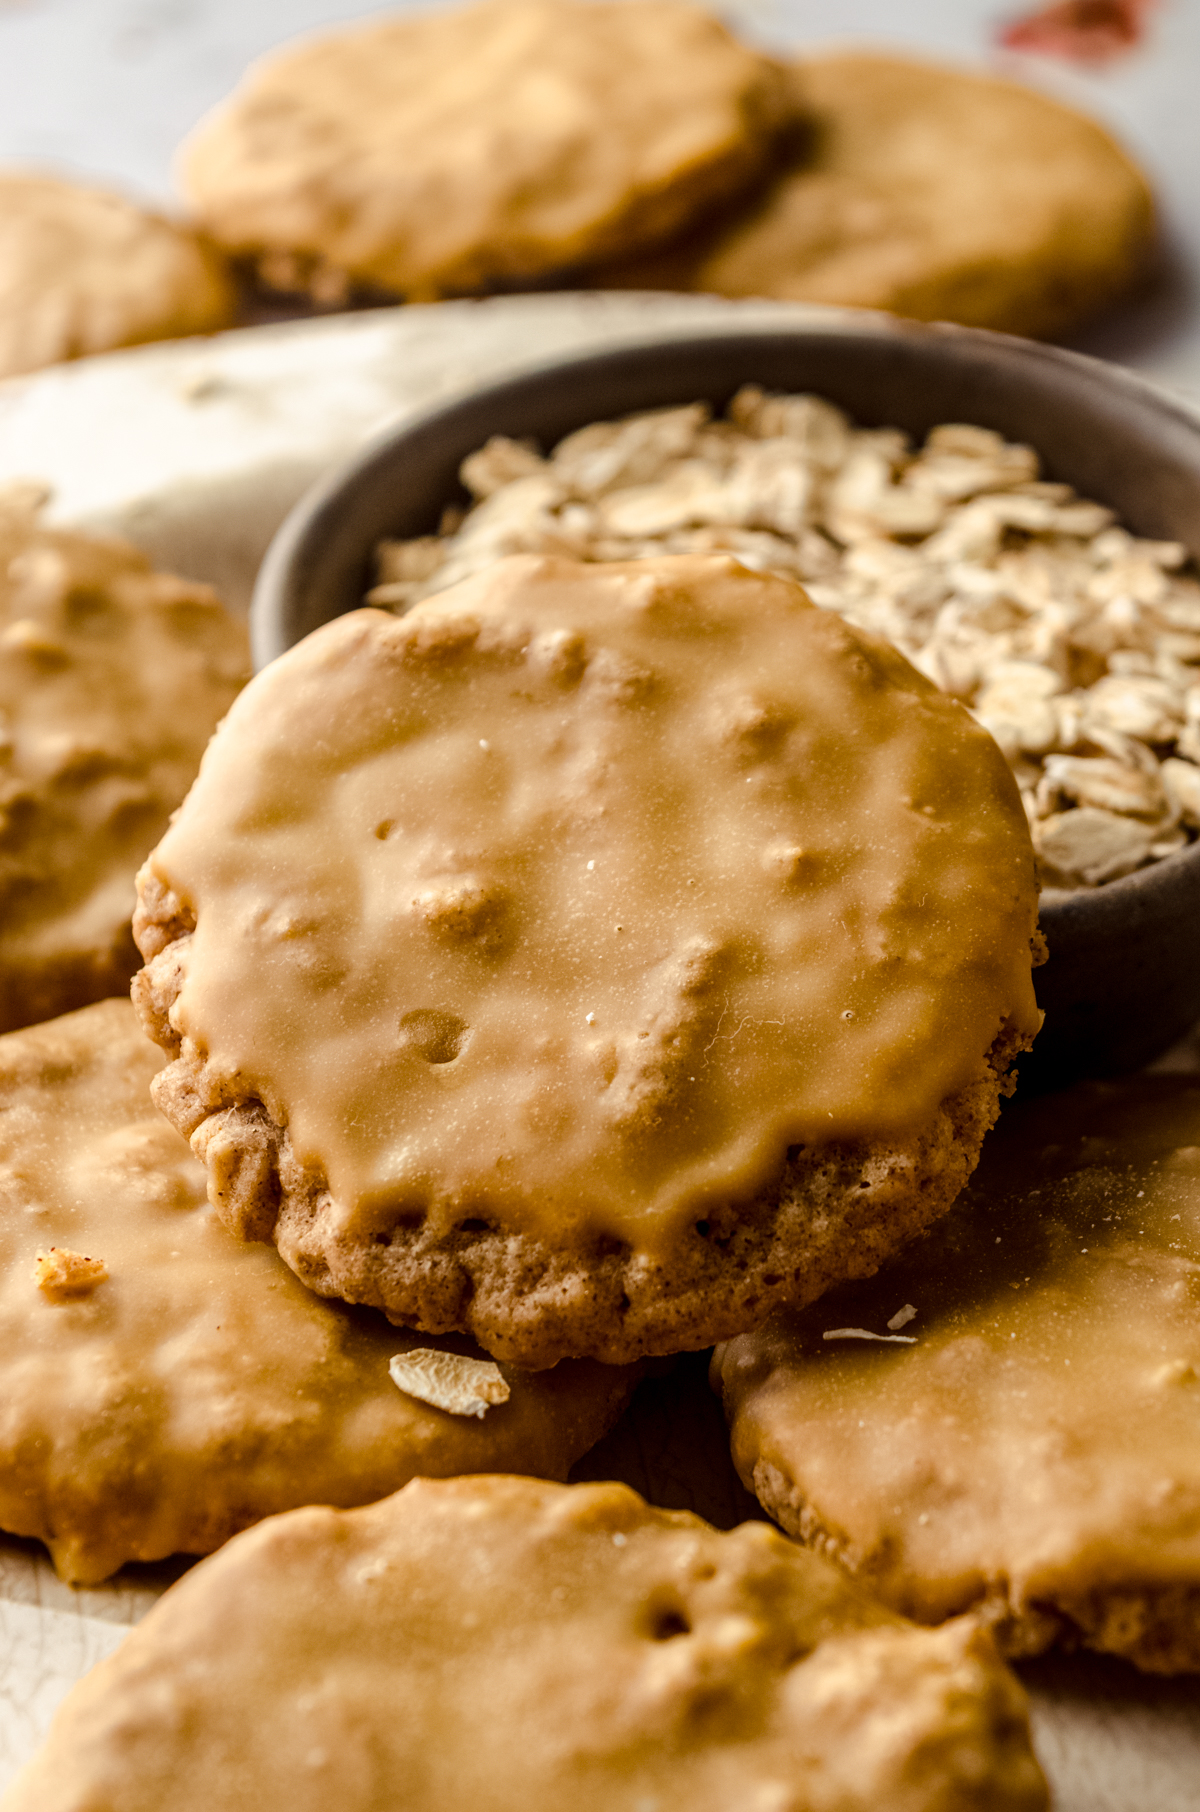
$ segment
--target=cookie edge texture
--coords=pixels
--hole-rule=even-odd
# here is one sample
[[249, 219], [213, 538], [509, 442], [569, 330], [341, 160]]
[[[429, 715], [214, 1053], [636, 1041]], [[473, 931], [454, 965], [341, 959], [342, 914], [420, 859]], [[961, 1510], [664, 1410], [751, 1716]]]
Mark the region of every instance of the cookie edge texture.
[[789, 1154], [777, 1190], [695, 1224], [695, 1238], [672, 1267], [611, 1247], [557, 1251], [537, 1237], [466, 1226], [441, 1235], [407, 1227], [370, 1246], [326, 1231], [331, 1199], [325, 1178], [299, 1165], [285, 1130], [173, 1028], [170, 1017], [183, 985], [193, 918], [146, 864], [141, 873], [133, 931], [147, 965], [133, 980], [133, 998], [147, 1033], [172, 1059], [155, 1080], [155, 1101], [206, 1165], [210, 1200], [231, 1232], [244, 1239], [273, 1241], [295, 1274], [314, 1292], [380, 1308], [396, 1323], [431, 1333], [464, 1332], [499, 1360], [536, 1371], [571, 1355], [619, 1365], [638, 1358], [702, 1348], [759, 1325], [777, 1304], [804, 1305], [836, 1282], [873, 1274], [888, 1256], [946, 1212], [975, 1167], [984, 1137], [1014, 1085], [1008, 1067], [1030, 1041], [1006, 1020], [973, 1080], [941, 1103], [933, 1119], [904, 1146], [849, 1141]]
[[[1083, 1649], [1119, 1657], [1147, 1674], [1174, 1675], [1200, 1671], [1200, 1586], [1184, 1581], [1170, 1583], [1129, 1581], [1076, 1593], [1068, 1591], [1025, 1601], [1013, 1593], [1011, 1580], [1003, 1577], [981, 1581], [976, 1595], [955, 1607], [946, 1620], [969, 1614], [990, 1630], [1001, 1654], [1010, 1661], [1033, 1658], [1055, 1648], [1069, 1652]], [[735, 1441], [732, 1456], [743, 1483], [779, 1527], [800, 1545], [837, 1563], [868, 1590], [879, 1594], [879, 1583], [850, 1542], [824, 1522], [800, 1489], [777, 1464], [761, 1456], [750, 1466], [741, 1463]], [[719, 1345], [710, 1368], [711, 1386], [724, 1403], [721, 1349]]]
[[[565, 1567], [573, 1534], [591, 1537], [592, 1583], [585, 1601], [609, 1600], [608, 1580], [617, 1575], [614, 1603], [626, 1605], [616, 1551], [662, 1535], [672, 1541], [656, 1571], [669, 1604], [703, 1592], [713, 1579], [740, 1604], [748, 1588], [780, 1650], [768, 1676], [782, 1699], [790, 1667], [809, 1664], [817, 1674], [791, 1714], [784, 1700], [771, 1721], [787, 1742], [795, 1713], [802, 1729], [829, 1719], [832, 1766], [823, 1756], [821, 1804], [921, 1806], [928, 1812], [1046, 1812], [1048, 1789], [1031, 1741], [1027, 1695], [998, 1655], [989, 1632], [967, 1618], [929, 1632], [894, 1614], [854, 1586], [811, 1573], [776, 1531], [754, 1522], [723, 1533], [687, 1511], [662, 1509], [617, 1481], [564, 1487], [503, 1475], [421, 1482], [361, 1510], [305, 1507], [259, 1525], [181, 1581], [124, 1644], [74, 1687], [46, 1743], [13, 1784], [12, 1807], [67, 1812], [109, 1801], [115, 1782], [134, 1782], [130, 1803], [148, 1803], [139, 1751], [161, 1769], [154, 1742], [165, 1735], [169, 1766], [200, 1719], [221, 1708], [222, 1662], [231, 1641], [242, 1651], [275, 1624], [279, 1598], [300, 1593], [311, 1616], [318, 1590], [342, 1578], [342, 1592], [387, 1577], [389, 1554], [406, 1541], [434, 1581], [465, 1541], [502, 1574], [505, 1523], [518, 1525], [531, 1543]], [[390, 1668], [397, 1641], [407, 1646], [405, 1622], [389, 1604], [380, 1617], [383, 1665]], [[551, 1786], [554, 1806], [567, 1804], [586, 1782], [574, 1757]], [[677, 1576], [681, 1541], [701, 1563], [694, 1584]], [[592, 1664], [578, 1642], [563, 1650], [567, 1671]], [[801, 1600], [799, 1620], [789, 1616], [789, 1585]], [[557, 1594], [536, 1616], [556, 1619]], [[849, 1730], [869, 1740], [865, 1749], [845, 1742]], [[405, 1569], [402, 1600], [417, 1567]], [[499, 1523], [500, 1542], [491, 1544], [489, 1527]], [[174, 1674], [180, 1691], [162, 1692]], [[718, 1621], [701, 1612], [701, 1630]], [[180, 1694], [187, 1714], [180, 1734]]]

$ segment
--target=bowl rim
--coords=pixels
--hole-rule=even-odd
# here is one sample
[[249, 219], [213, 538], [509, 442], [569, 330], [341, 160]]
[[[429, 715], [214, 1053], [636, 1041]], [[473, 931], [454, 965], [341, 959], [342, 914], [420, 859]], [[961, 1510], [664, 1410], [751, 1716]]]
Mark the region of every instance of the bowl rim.
[[[377, 431], [356, 451], [317, 479], [294, 505], [272, 539], [258, 573], [250, 609], [251, 644], [256, 672], [301, 638], [289, 637], [283, 621], [296, 571], [347, 495], [391, 463], [405, 443], [469, 413], [501, 408], [527, 391], [604, 368], [623, 358], [641, 358], [685, 347], [701, 358], [708, 349], [726, 351], [739, 344], [840, 339], [916, 341], [955, 353], [970, 353], [1094, 385], [1129, 401], [1160, 423], [1169, 437], [1182, 436], [1193, 444], [1200, 473], [1200, 411], [1137, 372], [1067, 348], [955, 323], [916, 321], [868, 310], [813, 306], [799, 318], [776, 321], [750, 320], [717, 327], [711, 321], [523, 363], [484, 385], [467, 385]], [[1136, 907], [1149, 893], [1200, 882], [1200, 839], [1130, 874], [1091, 888], [1043, 891], [1040, 915], [1043, 925], [1085, 940], [1115, 915]]]

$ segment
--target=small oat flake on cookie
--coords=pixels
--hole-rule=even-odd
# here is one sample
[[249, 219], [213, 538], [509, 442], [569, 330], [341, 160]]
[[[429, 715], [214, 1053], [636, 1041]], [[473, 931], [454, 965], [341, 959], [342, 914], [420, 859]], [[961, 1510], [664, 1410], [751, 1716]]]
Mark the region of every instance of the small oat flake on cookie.
[[480, 5], [385, 18], [286, 48], [263, 60], [188, 140], [181, 155], [181, 181], [212, 234], [233, 253], [257, 258], [263, 278], [293, 284], [307, 266], [322, 287], [344, 278], [418, 299], [528, 279], [654, 245], [759, 177], [795, 104], [783, 68], [737, 41], [705, 10], [678, 0], [486, 0]]
[[[869, 1283], [842, 1287], [813, 1309], [778, 1316], [716, 1352], [712, 1376], [726, 1403], [737, 1471], [786, 1531], [841, 1562], [894, 1608], [928, 1625], [970, 1611], [989, 1621], [1006, 1653], [1022, 1656], [1060, 1643], [1114, 1653], [1152, 1672], [1200, 1672], [1200, 1078], [1164, 1075], [1093, 1084], [1007, 1109], [962, 1199], [940, 1225]], [[824, 1344], [822, 1330], [843, 1317], [879, 1334], [912, 1308], [910, 1345]]]
[[633, 1812], [1046, 1812], [1048, 1790], [1031, 1748], [1025, 1697], [984, 1631], [967, 1618], [931, 1633], [883, 1609], [829, 1565], [756, 1522], [722, 1534], [689, 1513], [655, 1510], [622, 1484], [559, 1486], [506, 1477], [416, 1482], [383, 1503], [348, 1513], [313, 1507], [262, 1524], [181, 1581], [64, 1702], [46, 1746], [10, 1788], [3, 1812], [243, 1812], [440, 1812], [466, 1806], [481, 1812]]
[[237, 292], [219, 252], [193, 232], [118, 196], [30, 171], [0, 171], [0, 378], [32, 371], [56, 362], [147, 342], [212, 332], [232, 325], [238, 306]]
[[[143, 1037], [129, 1001], [112, 999], [0, 1040], [0, 1530], [45, 1541], [63, 1578], [94, 1584], [130, 1561], [208, 1551], [263, 1516], [314, 1501], [350, 1506], [384, 1497], [416, 1475], [504, 1470], [560, 1478], [617, 1417], [637, 1374], [576, 1361], [539, 1376], [508, 1378], [461, 1338], [431, 1348], [372, 1312], [322, 1300], [302, 1287], [271, 1250], [232, 1240], [206, 1201], [204, 1171], [181, 1138], [155, 1110], [148, 1091], [163, 1055]], [[395, 1370], [418, 1359], [423, 1374], [442, 1374], [442, 1396], [396, 1389]], [[486, 1421], [458, 1414], [464, 1377], [486, 1409]]]
[[697, 1347], [761, 1321], [776, 1300], [809, 1300], [837, 1278], [862, 1274], [946, 1209], [974, 1165], [1012, 1058], [1037, 1032], [1030, 949], [1037, 914], [1032, 848], [1015, 783], [993, 739], [889, 647], [812, 605], [798, 586], [713, 557], [593, 565], [543, 558], [511, 558], [397, 618], [366, 609], [327, 625], [257, 676], [215, 737], [194, 790], [143, 872], [135, 931], [148, 964], [134, 990], [147, 1027], [174, 1059], [155, 1082], [156, 1099], [207, 1165], [213, 1204], [243, 1237], [268, 1239], [318, 1292], [376, 1305], [407, 1326], [469, 1332], [497, 1358], [536, 1369], [577, 1353], [611, 1361]]
[[508, 1401], [512, 1391], [495, 1362], [427, 1348], [416, 1348], [406, 1353], [394, 1355], [389, 1363], [389, 1374], [399, 1389], [408, 1395], [454, 1414], [482, 1418], [492, 1406]]

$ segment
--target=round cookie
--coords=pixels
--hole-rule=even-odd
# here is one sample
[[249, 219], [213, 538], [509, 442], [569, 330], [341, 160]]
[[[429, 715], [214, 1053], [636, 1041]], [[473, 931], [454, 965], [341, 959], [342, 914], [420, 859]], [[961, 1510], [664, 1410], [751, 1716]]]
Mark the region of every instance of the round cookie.
[[524, 279], [654, 245], [760, 175], [792, 103], [783, 68], [735, 41], [715, 19], [682, 0], [486, 0], [463, 9], [391, 18], [291, 47], [257, 65], [234, 95], [196, 130], [181, 152], [180, 179], [213, 235], [234, 254], [257, 256], [268, 280], [277, 266], [308, 266], [326, 288], [336, 273], [419, 300]]
[[27, 372], [60, 361], [146, 342], [212, 332], [233, 324], [238, 297], [219, 254], [192, 232], [113, 194], [32, 172], [0, 170], [0, 378]]
[[325, 1812], [439, 1812], [468, 1805], [482, 1812], [610, 1812], [618, 1806], [668, 1812], [875, 1812], [1044, 1812], [1048, 1793], [1030, 1746], [1024, 1694], [969, 1619], [931, 1634], [886, 1613], [827, 1565], [755, 1522], [723, 1535], [689, 1513], [654, 1510], [624, 1485], [557, 1486], [510, 1478], [415, 1482], [385, 1502], [357, 1512], [305, 1509], [258, 1527], [174, 1587], [117, 1651], [72, 1691], [43, 1750], [5, 1796], [5, 1811], [200, 1812]]
[[159, 1103], [206, 1161], [213, 1203], [244, 1237], [270, 1239], [311, 1288], [380, 1306], [405, 1325], [471, 1332], [491, 1353], [534, 1368], [583, 1352], [610, 1361], [698, 1346], [761, 1321], [774, 1301], [809, 1299], [839, 1277], [863, 1274], [947, 1207], [973, 1167], [1012, 1056], [1038, 1029], [1030, 972], [1036, 901], [1030, 836], [1012, 777], [992, 739], [889, 647], [813, 606], [799, 587], [718, 556], [597, 565], [515, 556], [424, 602], [402, 619], [365, 609], [325, 626], [257, 676], [212, 742], [193, 792], [144, 871], [135, 932], [148, 965], [134, 987], [148, 1029], [176, 1058], [155, 1084]]
[[927, 1624], [973, 1609], [991, 1621], [1006, 1652], [1028, 1655], [1059, 1641], [1114, 1653], [1154, 1672], [1200, 1670], [1200, 1078], [1163, 1076], [1081, 1086], [1063, 1095], [1007, 1109], [963, 1198], [936, 1230], [868, 1284], [843, 1288], [802, 1314], [781, 1316], [717, 1352], [712, 1374], [725, 1399], [738, 1471], [789, 1533], [843, 1561], [890, 1605]]
[[1062, 335], [1115, 300], [1144, 269], [1153, 229], [1153, 203], [1145, 177], [1099, 125], [1032, 90], [989, 77], [865, 53], [806, 60], [795, 72], [798, 94], [809, 120], [809, 132], [765, 192], [708, 236], [614, 275], [620, 286], [678, 288], [883, 309], [924, 320], [943, 319], [1038, 337]]
[[189, 787], [210, 734], [249, 672], [246, 633], [207, 586], [154, 572], [145, 556], [124, 541], [42, 526], [37, 519], [37, 495], [31, 487], [0, 490], [0, 1032], [124, 991], [138, 962], [129, 927], [137, 869]]
[[[448, 1413], [396, 1388], [388, 1362], [429, 1345], [370, 1312], [324, 1302], [301, 1286], [271, 1251], [232, 1240], [206, 1202], [204, 1170], [149, 1100], [149, 1086], [162, 1054], [144, 1039], [129, 1002], [111, 1000], [0, 1040], [0, 1528], [46, 1542], [63, 1577], [93, 1584], [130, 1561], [209, 1551], [261, 1517], [313, 1501], [348, 1506], [384, 1497], [417, 1474], [448, 1475], [502, 1469], [560, 1477], [612, 1424], [632, 1389], [634, 1374], [577, 1360], [536, 1376], [511, 1376], [508, 1399], [476, 1413]], [[462, 1340], [439, 1343], [452, 1370], [472, 1351]]]

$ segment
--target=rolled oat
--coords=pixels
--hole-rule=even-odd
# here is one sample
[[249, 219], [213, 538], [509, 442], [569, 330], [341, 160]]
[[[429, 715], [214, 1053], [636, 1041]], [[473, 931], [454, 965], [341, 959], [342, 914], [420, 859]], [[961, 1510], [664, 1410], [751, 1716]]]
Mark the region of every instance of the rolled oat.
[[388, 1370], [394, 1383], [405, 1394], [452, 1414], [482, 1418], [490, 1407], [508, 1402], [511, 1391], [498, 1366], [491, 1360], [474, 1358], [438, 1349], [420, 1348], [392, 1356]]
[[440, 535], [382, 543], [372, 603], [400, 611], [512, 552], [548, 552], [590, 561], [624, 560], [664, 553], [732, 552], [745, 566], [797, 578], [817, 604], [887, 638], [942, 689], [961, 699], [1000, 742], [1021, 789], [1046, 885], [1063, 888], [1099, 886], [1181, 847], [1200, 832], [1200, 582], [1181, 544], [1135, 538], [1100, 504], [1077, 497], [1069, 485], [1041, 481], [1037, 453], [978, 426], [954, 422], [935, 427], [919, 449], [899, 429], [859, 429], [835, 406], [814, 396], [772, 396], [746, 385], [719, 421], [700, 403], [589, 425], [564, 439], [546, 459], [533, 446], [496, 436], [464, 462], [461, 476], [475, 506], [447, 512]]

